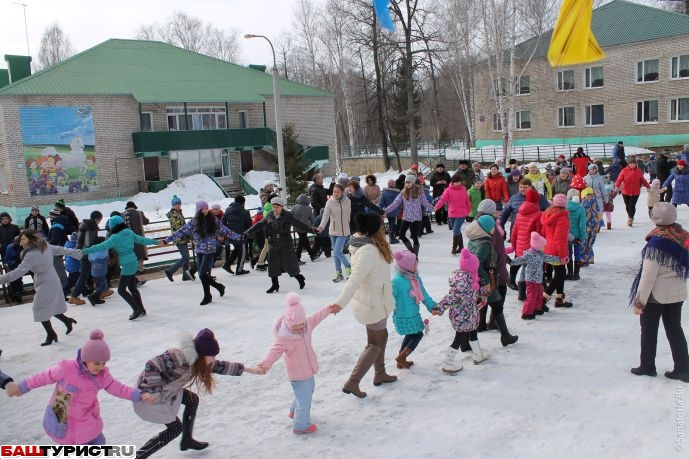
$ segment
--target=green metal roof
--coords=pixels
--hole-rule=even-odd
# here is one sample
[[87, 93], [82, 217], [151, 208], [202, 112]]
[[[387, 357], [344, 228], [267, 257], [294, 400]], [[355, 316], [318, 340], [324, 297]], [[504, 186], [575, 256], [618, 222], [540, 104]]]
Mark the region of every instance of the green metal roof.
[[[273, 95], [272, 75], [179, 48], [162, 42], [118, 39], [111, 39], [47, 69], [0, 89], [0, 95], [107, 95], [130, 94], [138, 101], [144, 103], [167, 102], [263, 102], [264, 96]], [[322, 90], [281, 79], [280, 90], [283, 96], [333, 96], [333, 94]]]
[[[602, 49], [625, 44], [642, 42], [689, 34], [689, 15], [682, 14], [622, 0], [613, 0], [613, 1], [593, 10], [592, 21], [592, 31]], [[528, 40], [518, 45], [516, 55], [522, 58], [528, 58], [535, 45], [537, 47], [533, 58], [542, 58], [546, 57], [552, 34], [552, 29], [539, 37]]]

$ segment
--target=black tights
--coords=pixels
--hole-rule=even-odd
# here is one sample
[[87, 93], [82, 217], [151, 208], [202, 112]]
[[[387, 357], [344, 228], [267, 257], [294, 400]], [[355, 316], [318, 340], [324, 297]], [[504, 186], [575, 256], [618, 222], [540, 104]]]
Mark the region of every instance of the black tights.
[[566, 265], [553, 265], [553, 276], [549, 284], [545, 288], [544, 290], [547, 295], [551, 295], [554, 291], [558, 294], [563, 294], [566, 275]]
[[404, 336], [400, 350], [400, 353], [404, 348], [408, 348], [412, 351], [415, 350], [418, 345], [424, 336], [422, 331], [417, 333]]
[[[400, 238], [407, 248], [409, 250], [415, 253], [417, 253], [419, 245], [418, 234], [421, 225], [421, 221], [417, 221], [411, 222], [404, 220], [402, 220], [399, 231], [400, 235]], [[413, 242], [413, 246], [411, 245], [406, 233], [409, 228], [410, 232], [410, 235]]]
[[[48, 335], [50, 336], [55, 334], [51, 321], [47, 320], [48, 321], [42, 321], [41, 323], [45, 330]], [[69, 327], [69, 326], [73, 319], [66, 316], [62, 313], [53, 316], [62, 322]]]
[[476, 330], [468, 332], [456, 332], [455, 337], [450, 347], [456, 350], [460, 348], [460, 345], [464, 344], [465, 346], [469, 344], [470, 341], [477, 341], [478, 338]]
[[636, 205], [639, 197], [638, 195], [633, 196], [631, 195], [623, 195], [623, 200], [625, 204], [627, 214], [629, 218], [634, 218], [636, 209]]
[[138, 312], [139, 308], [144, 309], [140, 293], [138, 290], [137, 283], [138, 281], [135, 275], [120, 275], [118, 287], [118, 293], [130, 306], [134, 312]]
[[[199, 398], [197, 394], [187, 389], [184, 389], [181, 403], [185, 405], [185, 409], [183, 415], [183, 419], [184, 423], [188, 423], [190, 419], [195, 416], [199, 402]], [[183, 422], [177, 417], [173, 422], [166, 424], [165, 423], [166, 429], [158, 434], [158, 438], [162, 445], [166, 445], [181, 434], [183, 430]]]

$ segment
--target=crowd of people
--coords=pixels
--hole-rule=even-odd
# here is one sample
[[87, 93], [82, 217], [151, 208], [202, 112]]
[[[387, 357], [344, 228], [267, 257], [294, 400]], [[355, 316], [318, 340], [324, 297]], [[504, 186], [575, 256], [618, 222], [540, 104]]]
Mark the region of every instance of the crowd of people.
[[[235, 275], [246, 275], [245, 259], [258, 271], [266, 265], [271, 284], [266, 293], [278, 292], [281, 273], [294, 277], [302, 290], [307, 281], [299, 269], [304, 250], [313, 262], [323, 254], [332, 256], [335, 267], [333, 281], [345, 284], [330, 304], [307, 317], [296, 292], [285, 296], [286, 308], [273, 327], [275, 341], [263, 361], [252, 367], [215, 359], [221, 349], [209, 328], [146, 362], [135, 389], [119, 384], [108, 372], [109, 349], [97, 329], [75, 358], [17, 383], [0, 373], [0, 383], [10, 396], [19, 396], [43, 385], [57, 384], [49, 405], [75, 404], [68, 387], [80, 387], [93, 381], [113, 395], [135, 402], [135, 412], [143, 419], [166, 427], [138, 450], [137, 457], [146, 458], [182, 434], [181, 449], [205, 449], [209, 444], [191, 438], [199, 399], [189, 383], [211, 394], [214, 384], [213, 375], [265, 374], [283, 354], [294, 398], [289, 410], [295, 434], [309, 434], [318, 429], [309, 418], [318, 365], [311, 339], [314, 328], [327, 317], [351, 305], [355, 320], [366, 328], [366, 343], [341, 391], [363, 399], [362, 380], [373, 367], [373, 386], [395, 383], [398, 377], [387, 372], [388, 317], [403, 340], [394, 360], [397, 370], [410, 370], [415, 363], [409, 357], [421, 343], [428, 323], [420, 314], [421, 303], [433, 317], [447, 313], [454, 331], [441, 370], [451, 375], [463, 370], [461, 352], [471, 352], [474, 365], [491, 357], [479, 345], [478, 334], [490, 329], [499, 330], [501, 346], [515, 345], [520, 338], [509, 331], [503, 308], [510, 289], [522, 300], [521, 320], [531, 321], [555, 308], [573, 308], [565, 293], [567, 282], [580, 280], [582, 268], [595, 264], [594, 246], [601, 228], [611, 229], [610, 214], [615, 196], [620, 192], [632, 227], [641, 186], [648, 188], [648, 210], [655, 227], [647, 236], [639, 270], [629, 295], [633, 313], [640, 315], [641, 333], [640, 365], [630, 370], [635, 375], [656, 376], [655, 358], [658, 326], [662, 318], [676, 366], [664, 376], [689, 383], [689, 356], [680, 317], [689, 275], [689, 233], [678, 224], [676, 205], [689, 204], [686, 159], [679, 159], [669, 175], [662, 177], [659, 163], [649, 185], [635, 158], [625, 156], [623, 144], [616, 147], [614, 162], [626, 164], [615, 176], [580, 150], [568, 161], [563, 156], [543, 172], [538, 164], [492, 163], [485, 175], [480, 166], [463, 160], [454, 175], [446, 172], [443, 164], [437, 164], [427, 181], [416, 165], [381, 190], [374, 175], [361, 178], [342, 173], [326, 188], [320, 173], [290, 212], [273, 183], [263, 184], [260, 210], [252, 219], [243, 196], [237, 196], [224, 212], [198, 200], [194, 216], [187, 222], [181, 211], [181, 199], [174, 195], [168, 214], [172, 234], [160, 241], [142, 236], [145, 217], [131, 201], [123, 214], [111, 215], [107, 221], [108, 239], [100, 240], [97, 233], [103, 217], [97, 210], [81, 223], [72, 221], [63, 202], [50, 213], [51, 226], [33, 210], [23, 231], [17, 230], [22, 257], [14, 270], [0, 276], [0, 283], [15, 281], [31, 271], [34, 276], [34, 320], [42, 323], [47, 334], [43, 347], [59, 339], [49, 320], [54, 316], [70, 331], [77, 322], [66, 315], [66, 300], [75, 305], [82, 294], [94, 305], [108, 297], [108, 270], [96, 255], [110, 250], [120, 271], [118, 293], [132, 307], [131, 321], [146, 314], [135, 274], [142, 271], [146, 245], [174, 244], [182, 257], [164, 271], [170, 282], [181, 267], [184, 282], [199, 277], [203, 290], [202, 306], [212, 302], [211, 286], [223, 297], [226, 288], [211, 273], [225, 247], [224, 269]], [[448, 274], [448, 291], [434, 297], [425, 287], [421, 276], [420, 237], [433, 232], [430, 216], [451, 235], [449, 255], [457, 257], [457, 267]], [[53, 411], [45, 431], [57, 443], [105, 444], [95, 391], [89, 391], [90, 409]], [[62, 280], [57, 264], [75, 265], [77, 274], [68, 266]], [[193, 242], [197, 262], [190, 263], [188, 243]], [[88, 294], [89, 277], [95, 279], [94, 291]], [[0, 224], [6, 227], [9, 216], [0, 214]], [[181, 422], [177, 416], [181, 403], [185, 405]], [[401, 241], [406, 249], [392, 250]], [[8, 241], [0, 230], [0, 242]], [[298, 233], [296, 245], [291, 232]]]

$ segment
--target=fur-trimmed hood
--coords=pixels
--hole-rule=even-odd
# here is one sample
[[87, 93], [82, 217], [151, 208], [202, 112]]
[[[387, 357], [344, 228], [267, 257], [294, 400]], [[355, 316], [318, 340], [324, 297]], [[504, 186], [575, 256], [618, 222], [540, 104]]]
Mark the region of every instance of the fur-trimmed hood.
[[180, 334], [180, 348], [184, 355], [185, 360], [188, 362], [190, 366], [198, 359], [198, 354], [196, 350], [192, 335], [188, 332], [184, 332]]

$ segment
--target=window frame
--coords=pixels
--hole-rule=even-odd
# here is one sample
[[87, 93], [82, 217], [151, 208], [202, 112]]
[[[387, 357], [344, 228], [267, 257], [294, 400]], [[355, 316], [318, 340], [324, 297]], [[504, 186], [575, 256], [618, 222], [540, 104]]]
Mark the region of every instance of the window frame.
[[[660, 115], [659, 109], [660, 105], [658, 99], [648, 99], [646, 100], [637, 100], [635, 104], [635, 124], [640, 125], [651, 125], [659, 123]], [[639, 105], [640, 103], [643, 112], [643, 104], [651, 102], [656, 102], [656, 117], [657, 117], [656, 121], [639, 121]]]
[[[239, 110], [237, 111], [238, 117], [238, 128], [240, 128], [245, 129], [250, 127], [249, 124], [249, 111], [247, 110]], [[246, 125], [244, 126], [241, 125], [242, 117], [243, 114], [244, 116]]]
[[[522, 75], [518, 77], [517, 77], [515, 82], [515, 86], [516, 90], [515, 95], [520, 96], [525, 95], [529, 95], [531, 94], [531, 90], [530, 75]], [[528, 87], [528, 92], [521, 92], [522, 86], [522, 78], [527, 78], [529, 82]]]
[[[576, 127], [576, 106], [569, 105], [569, 106], [558, 107], [557, 112], [557, 119], [556, 124], [557, 128], [561, 128], [563, 129]], [[572, 115], [572, 119], [573, 125], [565, 125], [560, 123], [561, 120], [565, 121], [565, 114], [566, 109], [572, 109], [573, 111]]]
[[[584, 127], [599, 127], [605, 125], [605, 104], [592, 104], [584, 106]], [[603, 107], [603, 123], [597, 124], [593, 124], [589, 122], [587, 124], [587, 118], [589, 121], [593, 119], [592, 107], [599, 106]]]
[[[224, 107], [204, 106], [199, 107], [187, 107], [187, 125], [190, 131], [195, 130], [211, 130], [226, 129], [226, 115]], [[184, 131], [184, 108], [179, 106], [170, 106], [166, 108], [166, 114], [168, 131]], [[206, 121], [214, 121], [215, 127], [204, 127]], [[170, 129], [171, 125], [171, 118], [175, 120], [175, 124], [177, 125], [178, 129]], [[201, 126], [199, 129], [194, 129], [194, 125]]]
[[[686, 57], [689, 61], [689, 54], [679, 54], [681, 55], [672, 56], [670, 57], [669, 66], [669, 78], [672, 80], [678, 80], [689, 79], [689, 64], [686, 70], [687, 72], [687, 76], [679, 76], [682, 70], [679, 66], [682, 57]], [[673, 77], [673, 67], [675, 58], [679, 64], [677, 65], [678, 75]]]
[[[197, 174], [204, 174], [223, 179], [232, 177], [231, 152], [226, 148], [219, 149], [202, 149], [196, 150], [170, 151], [170, 158], [172, 177], [175, 180]], [[212, 150], [219, 150], [221, 175], [217, 176], [211, 173], [214, 171], [207, 169], [204, 171], [201, 155]], [[180, 177], [179, 170], [179, 158], [180, 154], [187, 156], [195, 155], [195, 158], [190, 158], [198, 165], [197, 169], [190, 174]]]
[[[502, 132], [502, 117], [500, 117], [498, 113], [494, 113], [492, 116], [492, 132]], [[496, 123], [498, 127], [496, 130]]]
[[[563, 92], [572, 91], [576, 90], [576, 73], [574, 69], [567, 69], [565, 70], [558, 70], [556, 76], [557, 79], [556, 86], [558, 92]], [[564, 74], [570, 72], [571, 72], [572, 76], [571, 80], [572, 88], [563, 88], [565, 81]]]
[[687, 123], [689, 122], [689, 118], [685, 119], [677, 119], [673, 120], [672, 117], [672, 104], [674, 101], [678, 101], [681, 99], [687, 99], [689, 102], [689, 96], [679, 96], [675, 97], [672, 97], [668, 98], [668, 123]]
[[[153, 120], [153, 113], [151, 112], [142, 112], [144, 111], [140, 112], [140, 128], [141, 132], [152, 132], [154, 131]], [[150, 129], [146, 131], [143, 127], [143, 117], [148, 117]]]
[[[640, 59], [635, 62], [635, 84], [643, 84], [656, 83], [660, 81], [660, 76], [661, 72], [660, 66], [661, 58], [649, 58], [647, 59]], [[643, 78], [647, 74], [645, 69], [646, 63], [651, 61], [657, 61], [658, 69], [657, 74], [657, 78], [654, 80], [643, 80], [639, 81], [639, 64], [643, 64]]]
[[[604, 84], [605, 79], [604, 74], [605, 74], [604, 65], [596, 66], [586, 67], [584, 70], [584, 80], [583, 85], [584, 89], [596, 89], [605, 87], [605, 82]], [[596, 80], [591, 79], [592, 70], [600, 67], [602, 74], [602, 79], [603, 83], [599, 86], [587, 85], [587, 76], [589, 84]]]
[[[518, 131], [522, 131], [531, 130], [533, 125], [533, 122], [530, 110], [522, 110], [518, 111], [514, 111], [515, 115], [514, 122], [515, 123], [514, 130]], [[529, 115], [529, 126], [528, 128], [524, 128], [520, 126], [522, 123], [522, 113], [528, 113]]]

